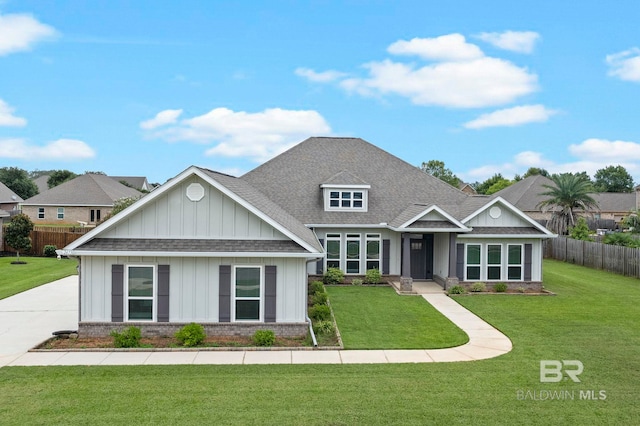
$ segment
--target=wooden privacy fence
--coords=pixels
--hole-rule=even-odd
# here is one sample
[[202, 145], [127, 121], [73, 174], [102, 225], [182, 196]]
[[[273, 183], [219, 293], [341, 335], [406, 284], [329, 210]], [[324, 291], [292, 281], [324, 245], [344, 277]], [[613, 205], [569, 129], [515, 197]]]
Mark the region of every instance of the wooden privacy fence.
[[[61, 249], [67, 245], [81, 237], [92, 228], [75, 228], [73, 232], [64, 232], [54, 228], [49, 229], [45, 228], [35, 228], [30, 234], [32, 245], [30, 252], [20, 254], [25, 254], [37, 256], [42, 256], [45, 245], [54, 245], [57, 249]], [[14, 253], [17, 251], [5, 243], [3, 248], [5, 252]]]
[[598, 242], [592, 242], [577, 240], [565, 237], [559, 237], [554, 239], [550, 239], [545, 242], [544, 253], [545, 257], [555, 259], [588, 267], [633, 277], [640, 278], [640, 249], [605, 244]]

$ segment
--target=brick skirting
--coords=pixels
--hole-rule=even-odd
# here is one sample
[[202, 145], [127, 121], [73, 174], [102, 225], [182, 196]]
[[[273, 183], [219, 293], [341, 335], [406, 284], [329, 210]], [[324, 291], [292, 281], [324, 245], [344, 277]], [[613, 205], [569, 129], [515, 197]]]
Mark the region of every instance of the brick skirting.
[[[308, 331], [308, 323], [260, 323], [256, 324], [244, 323], [200, 323], [205, 329], [207, 336], [251, 336], [258, 330], [266, 329], [274, 331], [276, 336], [287, 337], [305, 337]], [[159, 337], [164, 336], [171, 337], [182, 327], [188, 323], [164, 323], [130, 322], [115, 323], [107, 322], [80, 322], [78, 332], [79, 336], [84, 337], [106, 337], [114, 330], [121, 331], [130, 326], [135, 326], [140, 328], [143, 337]]]

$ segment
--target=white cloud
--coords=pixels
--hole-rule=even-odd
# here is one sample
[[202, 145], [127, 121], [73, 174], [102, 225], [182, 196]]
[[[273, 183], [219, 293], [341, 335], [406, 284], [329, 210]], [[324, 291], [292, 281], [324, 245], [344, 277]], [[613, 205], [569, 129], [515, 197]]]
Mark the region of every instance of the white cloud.
[[400, 40], [390, 45], [387, 50], [390, 53], [396, 55], [416, 55], [426, 59], [441, 61], [450, 61], [471, 60], [483, 57], [484, 55], [480, 48], [473, 44], [467, 43], [464, 36], [460, 34], [456, 33], [432, 38], [414, 38], [410, 41]]
[[295, 74], [299, 76], [303, 77], [313, 82], [324, 83], [332, 82], [337, 80], [346, 76], [346, 74], [338, 71], [332, 70], [321, 72], [317, 72], [311, 69], [307, 68], [300, 67], [295, 70]]
[[626, 81], [640, 82], [640, 48], [634, 48], [621, 52], [615, 54], [607, 55], [606, 60], [610, 67], [608, 74]]
[[393, 95], [409, 98], [415, 105], [431, 105], [458, 108], [475, 108], [501, 105], [512, 102], [522, 96], [530, 94], [538, 89], [538, 80], [537, 75], [504, 59], [486, 56], [479, 47], [466, 41], [463, 35], [456, 33], [433, 38], [415, 38], [408, 41], [400, 40], [391, 44], [387, 50], [391, 55], [416, 55], [422, 59], [432, 61], [428, 64], [408, 63], [387, 59], [367, 63], [361, 66], [366, 70], [367, 75], [360, 77], [330, 71], [320, 73], [304, 68], [298, 68], [295, 73], [317, 82], [336, 82], [338, 86], [350, 93], [354, 93], [366, 97], [377, 97]]
[[536, 43], [540, 37], [538, 33], [531, 31], [506, 31], [501, 33], [494, 32], [488, 33], [485, 32], [478, 35], [478, 38], [498, 48], [519, 53], [532, 53]]
[[536, 123], [545, 122], [553, 115], [557, 113], [557, 111], [552, 110], [538, 104], [539, 105], [527, 105], [504, 109], [481, 115], [476, 119], [465, 123], [464, 127], [470, 129], [480, 129], [488, 127], [502, 127], [507, 126], [511, 127], [531, 123]]
[[574, 156], [593, 161], [621, 162], [619, 163], [640, 160], [640, 144], [628, 141], [612, 141], [604, 139], [591, 138], [586, 140], [579, 144], [573, 144], [569, 146], [569, 152]]
[[62, 160], [69, 161], [89, 159], [96, 157], [95, 151], [83, 141], [71, 139], [61, 139], [50, 142], [43, 146], [36, 146], [28, 144], [25, 140], [16, 138], [14, 139], [0, 139], [0, 158], [4, 158], [24, 160]]
[[32, 46], [38, 42], [56, 37], [58, 33], [53, 27], [43, 24], [38, 21], [30, 15], [26, 14], [10, 14], [6, 15], [0, 15], [0, 57], [14, 52], [30, 50]]
[[364, 66], [369, 70], [369, 77], [360, 79], [356, 78], [344, 80], [340, 85], [347, 90], [366, 96], [377, 94], [392, 94], [407, 97], [416, 105], [434, 105], [459, 108], [474, 108], [505, 104], [513, 101], [522, 96], [537, 90], [537, 76], [505, 60], [487, 57], [465, 61], [445, 62], [420, 67], [388, 60], [370, 63]]
[[160, 112], [153, 118], [140, 123], [140, 126], [142, 129], [149, 130], [153, 129], [170, 124], [173, 124], [177, 122], [177, 118], [182, 114], [183, 110], [179, 109], [173, 110], [169, 109]]
[[22, 127], [27, 124], [27, 120], [23, 118], [13, 115], [14, 109], [1, 99], [0, 100], [0, 127], [4, 126], [9, 127]]
[[318, 112], [311, 110], [286, 110], [278, 108], [265, 109], [263, 112], [251, 113], [241, 111], [236, 112], [226, 108], [216, 108], [203, 115], [183, 120], [176, 124], [151, 133], [149, 137], [160, 138], [171, 142], [184, 141], [216, 145], [205, 152], [207, 156], [244, 157], [257, 162], [263, 162], [279, 154], [309, 136], [328, 135], [331, 131], [330, 126]]

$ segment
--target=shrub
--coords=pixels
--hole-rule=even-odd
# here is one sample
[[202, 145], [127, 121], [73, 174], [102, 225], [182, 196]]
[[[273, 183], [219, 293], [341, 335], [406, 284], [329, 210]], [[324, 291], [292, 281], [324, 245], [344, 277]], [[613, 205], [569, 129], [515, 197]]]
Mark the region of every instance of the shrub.
[[319, 334], [331, 334], [335, 331], [335, 327], [333, 322], [329, 320], [324, 320], [326, 321], [318, 321], [313, 327], [314, 333]]
[[449, 295], [450, 294], [462, 294], [466, 293], [466, 288], [460, 285], [456, 285], [452, 287], [448, 290]]
[[339, 284], [343, 283], [344, 279], [344, 273], [338, 268], [329, 268], [326, 272], [323, 277], [323, 283], [331, 285], [334, 284]]
[[57, 255], [56, 252], [57, 247], [54, 245], [45, 245], [43, 251], [43, 255], [46, 257], [54, 257]]
[[525, 293], [525, 288], [523, 286], [519, 286], [521, 287], [518, 287], [518, 292], [523, 293]]
[[379, 269], [375, 268], [371, 269], [367, 269], [366, 273], [364, 282], [371, 284], [378, 284], [381, 280], [381, 273]]
[[361, 286], [363, 284], [363, 280], [362, 279], [354, 278], [356, 279], [352, 279], [351, 284], [354, 286]]
[[253, 336], [253, 342], [258, 346], [272, 346], [275, 342], [275, 333], [271, 330], [257, 330]]
[[310, 308], [308, 313], [310, 318], [316, 321], [322, 321], [331, 319], [331, 311], [328, 305], [319, 305], [315, 304]]
[[494, 290], [497, 292], [504, 292], [506, 291], [508, 287], [507, 284], [503, 283], [498, 283], [494, 285]]
[[141, 333], [140, 327], [131, 326], [120, 332], [113, 330], [110, 334], [114, 339], [114, 346], [117, 348], [131, 348], [140, 347]]
[[311, 296], [312, 295], [319, 292], [323, 292], [325, 291], [323, 283], [320, 281], [314, 281], [310, 283], [308, 292]]
[[471, 292], [484, 292], [486, 291], [486, 287], [485, 283], [481, 282], [475, 282], [471, 287]]
[[574, 239], [593, 242], [595, 240], [590, 237], [590, 230], [587, 223], [586, 219], [583, 217], [579, 217], [575, 226], [569, 229], [569, 236]]
[[316, 292], [312, 297], [312, 304], [317, 305], [326, 305], [328, 300], [328, 294], [325, 292]]
[[640, 247], [640, 240], [638, 240], [631, 235], [627, 233], [613, 233], [605, 236], [602, 243], [606, 244], [638, 248], [636, 247]]
[[197, 346], [202, 344], [206, 338], [205, 328], [202, 325], [194, 323], [190, 323], [182, 327], [179, 331], [175, 333], [175, 337], [178, 341], [180, 345], [187, 347], [192, 347]]

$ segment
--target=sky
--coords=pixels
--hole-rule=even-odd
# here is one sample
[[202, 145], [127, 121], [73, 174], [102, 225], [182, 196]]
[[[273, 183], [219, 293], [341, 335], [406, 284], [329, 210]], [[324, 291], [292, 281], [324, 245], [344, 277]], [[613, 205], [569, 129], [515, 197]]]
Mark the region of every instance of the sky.
[[194, 164], [238, 176], [311, 136], [360, 137], [416, 166], [437, 159], [466, 182], [480, 182], [498, 173], [509, 179], [531, 167], [542, 167], [553, 173], [586, 171], [590, 175], [610, 165], [623, 165], [640, 184], [640, 4], [636, 1], [402, 1], [145, 1], [0, 0], [0, 166], [36, 170], [64, 169], [79, 173], [97, 170], [113, 176], [146, 176], [150, 182], [162, 183]]

